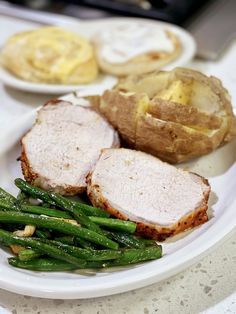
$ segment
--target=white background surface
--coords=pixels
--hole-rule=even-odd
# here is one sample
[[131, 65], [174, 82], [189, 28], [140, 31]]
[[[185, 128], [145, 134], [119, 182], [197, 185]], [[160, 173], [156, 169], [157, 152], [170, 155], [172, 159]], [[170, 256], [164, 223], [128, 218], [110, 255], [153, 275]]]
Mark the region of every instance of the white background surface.
[[[0, 291], [0, 302], [8, 308], [14, 313], [93, 313], [165, 313], [236, 313], [236, 234], [235, 234], [215, 251], [193, 267], [170, 279], [143, 289], [119, 295], [89, 300], [68, 301], [56, 300], [44, 300], [21, 296], [16, 295], [5, 291]], [[0, 85], [1, 104], [0, 105], [0, 133], [10, 125], [15, 123], [18, 118], [44, 102], [49, 98], [47, 96], [28, 94], [4, 87]], [[215, 75], [222, 79], [226, 88], [228, 88], [232, 96], [234, 104], [236, 104], [236, 43], [234, 43], [218, 63], [211, 63], [194, 61], [191, 66], [201, 70], [206, 73]], [[9, 27], [4, 24], [4, 19], [0, 16], [0, 42], [8, 36]]]

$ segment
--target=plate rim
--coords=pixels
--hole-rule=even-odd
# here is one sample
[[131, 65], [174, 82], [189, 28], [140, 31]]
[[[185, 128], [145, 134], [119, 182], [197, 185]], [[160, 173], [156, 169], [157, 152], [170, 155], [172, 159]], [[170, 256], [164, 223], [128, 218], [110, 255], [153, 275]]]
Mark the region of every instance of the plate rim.
[[[171, 29], [179, 35], [182, 46], [186, 45], [186, 47], [181, 55], [170, 63], [160, 69], [164, 70], [168, 70], [181, 65], [179, 63], [181, 59], [182, 67], [189, 62], [193, 58], [196, 53], [196, 42], [194, 38], [191, 33], [180, 27], [176, 25], [166, 22], [155, 20], [142, 18], [130, 17], [103, 17], [105, 18], [90, 20], [79, 20], [72, 23], [67, 27], [65, 26], [63, 27], [70, 29], [74, 26], [90, 24], [119, 23], [126, 21], [142, 21], [143, 23], [159, 25], [166, 27], [171, 30]], [[21, 79], [14, 75], [6, 69], [0, 66], [0, 80], [4, 84], [11, 87], [19, 90], [31, 92], [35, 93], [48, 94], [55, 94], [60, 95], [71, 92], [75, 91], [84, 84], [76, 85], [68, 85], [52, 84], [40, 83], [28, 82]], [[110, 76], [112, 75], [102, 73], [99, 75]], [[94, 84], [92, 81], [90, 85]]]
[[[69, 283], [66, 279], [50, 278], [44, 278], [32, 277], [31, 272], [21, 273], [17, 270], [9, 269], [5, 272], [0, 269], [0, 288], [20, 294], [23, 294], [35, 297], [61, 299], [79, 299], [100, 297], [120, 293], [147, 286], [148, 285], [159, 282], [172, 276], [183, 270], [193, 264], [206, 255], [227, 238], [236, 231], [236, 218], [235, 214], [236, 200], [236, 196], [231, 198], [226, 206], [225, 210], [220, 217], [201, 234], [191, 242], [167, 256], [159, 260], [149, 262], [142, 264], [138, 267], [134, 267], [124, 271], [126, 280], [121, 281], [121, 278], [114, 282], [114, 277], [124, 277], [117, 275], [121, 272], [113, 273], [113, 277], [109, 276], [99, 277], [95, 278], [95, 285], [90, 285], [74, 286], [64, 285], [62, 289], [57, 282]], [[31, 121], [32, 117], [38, 110], [34, 108], [24, 120], [24, 124], [29, 120]], [[21, 135], [17, 130], [16, 124], [14, 127], [14, 133], [18, 133], [17, 141]], [[18, 125], [18, 131], [22, 129], [22, 124], [19, 120]], [[35, 286], [35, 281], [40, 281], [39, 285]], [[17, 278], [14, 277], [14, 271], [17, 271]], [[7, 262], [5, 260], [4, 266], [6, 269]], [[230, 166], [235, 168], [235, 162]], [[9, 276], [13, 270], [13, 277]], [[67, 98], [71, 95], [65, 95]], [[101, 279], [103, 282], [101, 288]], [[16, 141], [12, 145], [13, 147]]]
[[[221, 217], [221, 221], [217, 220], [215, 224], [214, 224], [196, 239], [189, 244], [171, 254], [172, 259], [176, 257], [178, 262], [173, 265], [173, 263], [166, 264], [165, 271], [161, 273], [153, 271], [149, 272], [148, 277], [147, 277], [145, 272], [140, 272], [138, 277], [126, 283], [120, 281], [118, 286], [107, 283], [102, 287], [98, 284], [95, 291], [82, 285], [81, 287], [74, 289], [74, 287], [65, 290], [64, 286], [62, 290], [60, 289], [50, 288], [48, 286], [43, 289], [36, 289], [30, 285], [30, 282], [21, 280], [20, 285], [14, 284], [14, 280], [10, 282], [1, 278], [0, 283], [0, 288], [16, 293], [35, 297], [61, 299], [85, 299], [101, 297], [121, 293], [140, 288], [159, 282], [172, 276], [192, 265], [209, 253], [211, 252], [221, 243], [232, 236], [236, 229], [235, 225], [236, 221], [235, 219], [231, 219], [230, 227], [217, 229], [218, 225], [221, 226], [222, 222], [222, 219], [227, 220], [227, 216], [231, 214], [235, 217], [233, 214], [236, 203], [236, 199], [229, 205], [227, 210]], [[163, 259], [147, 263], [142, 265], [141, 268], [146, 267], [152, 263], [153, 266]], [[184, 257], [178, 259], [178, 258], [185, 250], [189, 250], [189, 253], [184, 255]], [[191, 249], [196, 247], [194, 246], [198, 245], [198, 249], [194, 250], [194, 253], [191, 253]], [[204, 241], [206, 235], [208, 235], [209, 241]], [[24, 277], [26, 273], [21, 273], [22, 277]], [[217, 230], [222, 232], [214, 232]], [[214, 234], [214, 238], [210, 236]], [[48, 280], [53, 282], [53, 279]], [[58, 283], [59, 279], [55, 282]]]
[[[124, 282], [119, 279], [116, 283], [113, 278], [109, 279], [109, 275], [95, 278], [96, 284], [89, 285], [73, 286], [67, 285], [65, 290], [65, 284], [62, 289], [56, 284], [59, 282], [70, 282], [65, 279], [51, 278], [44, 278], [32, 277], [31, 272], [24, 273], [14, 269], [18, 274], [17, 278], [11, 277], [10, 282], [8, 278], [10, 270], [6, 273], [0, 269], [0, 288], [17, 293], [35, 297], [61, 299], [80, 299], [100, 297], [124, 292], [143, 287], [166, 279], [174, 275], [195, 263], [214, 249], [218, 245], [236, 231], [236, 218], [235, 214], [236, 200], [236, 196], [231, 196], [224, 211], [219, 218], [202, 233], [191, 242], [178, 249], [166, 258], [164, 257], [158, 260], [145, 263], [139, 266], [128, 269], [128, 274], [125, 269], [122, 273], [129, 279]], [[11, 128], [17, 136], [13, 139], [12, 134], [4, 134], [11, 137], [12, 143], [8, 148], [13, 147], [20, 137], [23, 130], [26, 126], [25, 124], [30, 124], [34, 118], [35, 114], [40, 107], [31, 111], [19, 120], [18, 124]], [[67, 99], [71, 97], [71, 101], [75, 103], [79, 99], [72, 94], [68, 94], [61, 97]], [[35, 286], [35, 281], [45, 280], [39, 285]], [[235, 172], [235, 164], [234, 162], [225, 173], [232, 167], [234, 167], [233, 171]], [[5, 268], [10, 266], [4, 261]], [[117, 275], [121, 272], [117, 272], [115, 277], [124, 277]], [[102, 281], [102, 287], [97, 282]], [[233, 184], [229, 192], [232, 193]], [[4, 151], [3, 156], [7, 153]], [[130, 280], [130, 272], [132, 280]], [[33, 278], [32, 283], [30, 278]]]
[[[0, 80], [3, 84], [7, 86], [18, 90], [27, 92], [31, 93], [35, 93], [53, 95], [58, 95], [56, 96], [62, 95], [66, 93], [71, 93], [85, 90], [91, 88], [96, 88], [100, 85], [96, 81], [99, 77], [106, 82], [106, 80], [114, 80], [114, 86], [118, 79], [114, 76], [107, 74], [103, 74], [101, 73], [95, 81], [90, 83], [89, 84], [71, 85], [50, 84], [29, 82], [22, 80], [12, 74], [6, 69], [0, 66]], [[100, 86], [102, 87], [103, 82]]]

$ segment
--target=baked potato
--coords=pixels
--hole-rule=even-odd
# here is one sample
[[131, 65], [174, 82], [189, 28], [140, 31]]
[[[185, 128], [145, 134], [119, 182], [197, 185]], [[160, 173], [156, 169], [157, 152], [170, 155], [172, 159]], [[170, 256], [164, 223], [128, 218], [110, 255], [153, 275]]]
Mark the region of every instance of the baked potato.
[[218, 79], [214, 77], [208, 77], [203, 74], [193, 70], [182, 68], [177, 68], [169, 72], [156, 72], [140, 76], [131, 76], [125, 79], [121, 80], [113, 90], [105, 92], [98, 103], [96, 103], [99, 110], [119, 132], [123, 139], [130, 147], [150, 153], [164, 160], [172, 163], [176, 163], [209, 153], [225, 142], [229, 141], [236, 133], [236, 120], [233, 113], [229, 94]]

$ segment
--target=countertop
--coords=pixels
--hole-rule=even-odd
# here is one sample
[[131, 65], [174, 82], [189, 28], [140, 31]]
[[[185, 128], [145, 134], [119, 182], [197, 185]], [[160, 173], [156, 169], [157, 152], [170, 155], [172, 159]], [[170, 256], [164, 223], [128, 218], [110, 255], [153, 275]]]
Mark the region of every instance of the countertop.
[[[27, 313], [37, 314], [52, 313], [62, 314], [63, 313], [70, 314], [74, 313], [97, 314], [127, 314], [176, 313], [236, 313], [236, 232], [231, 237], [222, 243], [211, 253], [193, 266], [173, 277], [154, 285], [137, 290], [117, 295], [95, 299], [83, 300], [55, 300], [34, 298], [26, 296], [17, 295], [6, 291], [0, 290], [0, 304], [8, 309], [14, 314]], [[2, 132], [21, 117], [43, 103], [51, 97], [47, 95], [37, 95], [18, 91], [0, 84], [1, 105], [0, 106], [0, 131]], [[198, 60], [194, 60], [189, 66], [219, 77], [223, 82], [225, 87], [230, 91], [232, 97], [232, 101], [236, 106], [236, 41], [227, 50], [222, 58], [217, 62], [207, 62]], [[0, 16], [0, 44], [11, 32], [11, 28], [5, 26], [6, 19]]]

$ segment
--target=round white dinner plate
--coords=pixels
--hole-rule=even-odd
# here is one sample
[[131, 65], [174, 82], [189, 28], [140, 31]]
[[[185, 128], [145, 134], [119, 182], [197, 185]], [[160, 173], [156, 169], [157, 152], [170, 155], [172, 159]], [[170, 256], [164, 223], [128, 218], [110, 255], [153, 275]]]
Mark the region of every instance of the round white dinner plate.
[[[95, 34], [114, 26], [118, 26], [124, 23], [132, 23], [141, 22], [145, 24], [150, 24], [155, 27], [157, 26], [173, 32], [177, 35], [181, 43], [182, 51], [178, 57], [174, 61], [163, 67], [163, 69], [168, 70], [178, 66], [183, 66], [191, 60], [195, 54], [196, 50], [196, 46], [194, 38], [185, 30], [177, 26], [164, 22], [145, 19], [137, 18], [108, 18], [89, 21], [79, 21], [65, 26], [72, 31], [76, 32], [90, 39]], [[6, 85], [20, 90], [38, 93], [51, 94], [63, 94], [75, 91], [80, 91], [85, 95], [91, 95], [96, 91], [97, 94], [102, 94], [105, 90], [113, 87], [116, 83], [117, 79], [111, 76], [104, 74], [100, 74], [98, 78], [92, 83], [84, 85], [68, 85], [54, 84], [34, 83], [25, 81], [17, 77], [5, 69], [0, 67], [0, 80]], [[29, 24], [29, 30], [33, 27]], [[28, 22], [25, 22], [26, 26]]]
[[85, 96], [95, 95], [100, 95], [107, 89], [112, 89], [117, 82], [117, 78], [109, 75], [104, 75], [100, 74], [97, 79], [90, 84], [76, 85], [68, 85], [52, 84], [38, 83], [28, 82], [20, 79], [15, 76], [5, 69], [0, 67], [0, 80], [6, 85], [23, 91], [44, 94], [58, 95], [67, 93], [72, 92], [76, 92], [81, 94], [81, 97]]
[[[7, 251], [0, 249], [0, 288], [8, 290], [16, 293], [38, 297], [65, 299], [91, 298], [115, 294], [142, 287], [165, 279], [179, 272], [194, 263], [210, 251], [213, 247], [231, 234], [235, 230], [236, 222], [235, 210], [236, 206], [236, 196], [235, 192], [236, 180], [236, 140], [216, 150], [210, 154], [180, 165], [179, 167], [186, 168], [208, 178], [212, 188], [208, 211], [209, 221], [198, 227], [169, 239], [163, 243], [163, 257], [157, 260], [127, 267], [112, 269], [106, 269], [97, 272], [93, 270], [81, 271], [75, 273], [71, 272], [43, 273], [14, 268], [8, 264], [7, 259], [10, 255]], [[21, 176], [20, 162], [15, 161], [20, 154], [19, 140], [26, 130], [30, 128], [35, 118], [36, 110], [16, 122], [8, 134], [0, 135], [0, 186], [16, 195], [17, 190], [13, 183], [14, 179]], [[74, 95], [65, 95], [64, 99], [81, 106], [79, 99]]]

